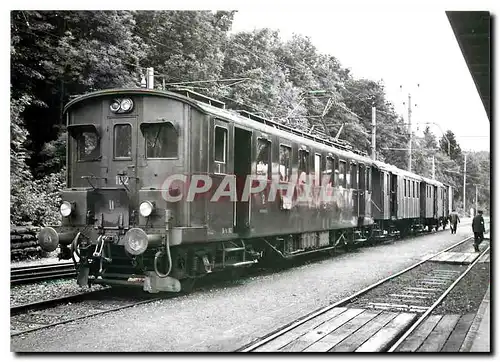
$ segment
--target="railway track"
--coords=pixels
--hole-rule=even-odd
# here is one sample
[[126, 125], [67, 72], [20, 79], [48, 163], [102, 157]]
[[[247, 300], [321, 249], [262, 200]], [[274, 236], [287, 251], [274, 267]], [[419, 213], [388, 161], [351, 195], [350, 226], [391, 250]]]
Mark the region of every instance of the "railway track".
[[[489, 245], [467, 266], [459, 263], [453, 264], [444, 264], [436, 261], [443, 259], [460, 258], [451, 250], [464, 249], [464, 244], [473, 237], [469, 237], [437, 253], [431, 255], [403, 270], [379, 281], [329, 306], [320, 309], [285, 326], [278, 329], [237, 350], [239, 352], [263, 352], [278, 351], [282, 352], [313, 351], [341, 351], [345, 352], [360, 351], [379, 351], [395, 352], [403, 344], [408, 336], [418, 328], [456, 286], [490, 250]], [[368, 335], [370, 319], [390, 325], [399, 318], [400, 328], [389, 329], [383, 333]], [[398, 316], [389, 323], [391, 316]], [[379, 336], [377, 343], [367, 343], [376, 340]], [[348, 337], [349, 341], [343, 342]], [[385, 317], [386, 321], [381, 322]]]
[[110, 288], [108, 289], [79, 294], [16, 306], [10, 309], [11, 313], [10, 323], [11, 325], [11, 337], [30, 332], [68, 323], [82, 319], [91, 317], [132, 307], [146, 303], [150, 303], [165, 298], [155, 296], [140, 294], [135, 294], [129, 290], [116, 290]]
[[11, 268], [11, 285], [15, 285], [31, 283], [49, 280], [68, 278], [76, 276], [76, 273], [73, 262], [68, 263], [60, 263], [30, 266]]

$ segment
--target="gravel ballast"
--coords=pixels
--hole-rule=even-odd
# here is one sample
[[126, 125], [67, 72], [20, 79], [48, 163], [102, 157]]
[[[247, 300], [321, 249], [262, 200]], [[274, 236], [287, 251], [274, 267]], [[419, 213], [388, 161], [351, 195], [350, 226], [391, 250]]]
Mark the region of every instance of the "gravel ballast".
[[461, 314], [476, 313], [482, 301], [490, 283], [490, 263], [477, 262], [472, 269], [454, 288], [446, 297], [438, 307], [434, 310], [432, 314]]
[[67, 280], [60, 280], [46, 281], [34, 284], [19, 285], [11, 287], [10, 302], [11, 307], [57, 298], [85, 293], [90, 291], [103, 289], [105, 287], [98, 285], [92, 286], [92, 288], [78, 286], [75, 279], [71, 279]]

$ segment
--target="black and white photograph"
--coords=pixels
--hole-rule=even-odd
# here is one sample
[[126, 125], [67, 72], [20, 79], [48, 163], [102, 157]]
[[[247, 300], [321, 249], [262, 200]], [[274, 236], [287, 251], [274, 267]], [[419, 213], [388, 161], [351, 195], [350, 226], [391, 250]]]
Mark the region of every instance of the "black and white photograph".
[[246, 352], [271, 352], [493, 353], [490, 295], [493, 204], [491, 151], [494, 25], [493, 2], [447, 2], [438, 6], [361, 1], [293, 4], [279, 1], [248, 3], [201, 3], [189, 8], [118, 10], [135, 4], [110, 3], [107, 9], [62, 9], [42, 3], [10, 9], [10, 52], [4, 44], [10, 82], [10, 161], [2, 168], [10, 170], [10, 244], [10, 308], [10, 351], [13, 358], [40, 352], [229, 352], [239, 356]]

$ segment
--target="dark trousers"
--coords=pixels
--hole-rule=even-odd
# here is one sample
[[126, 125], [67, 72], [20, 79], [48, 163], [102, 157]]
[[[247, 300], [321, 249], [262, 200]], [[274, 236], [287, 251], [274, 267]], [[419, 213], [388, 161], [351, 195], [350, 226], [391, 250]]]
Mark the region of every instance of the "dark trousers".
[[484, 239], [483, 232], [474, 232], [474, 247], [477, 252], [479, 249], [479, 245], [483, 240]]
[[456, 234], [457, 228], [457, 222], [453, 223], [451, 223], [450, 226], [451, 232], [452, 234]]

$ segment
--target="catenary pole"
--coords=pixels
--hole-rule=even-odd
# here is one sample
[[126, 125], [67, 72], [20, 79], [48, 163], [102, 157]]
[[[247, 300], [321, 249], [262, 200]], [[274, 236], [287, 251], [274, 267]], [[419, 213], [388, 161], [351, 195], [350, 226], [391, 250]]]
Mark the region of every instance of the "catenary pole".
[[408, 119], [409, 139], [409, 143], [408, 147], [409, 151], [409, 156], [408, 171], [411, 172], [412, 168], [412, 137], [411, 118], [411, 95], [409, 92], [408, 97]]
[[372, 159], [375, 160], [376, 160], [376, 107], [373, 106], [372, 109], [372, 145], [371, 143], [372, 151]]
[[466, 169], [467, 155], [468, 154], [464, 153], [464, 165], [463, 184], [463, 202], [464, 214], [466, 214]]

